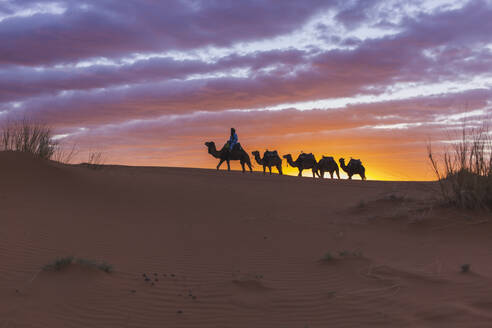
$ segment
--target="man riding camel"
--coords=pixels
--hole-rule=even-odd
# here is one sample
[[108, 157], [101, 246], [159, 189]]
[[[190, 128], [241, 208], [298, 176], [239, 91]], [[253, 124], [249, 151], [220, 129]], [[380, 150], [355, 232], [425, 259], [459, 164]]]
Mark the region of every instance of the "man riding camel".
[[230, 137], [228, 142], [229, 150], [231, 152], [238, 143], [238, 137], [236, 133], [234, 128], [231, 128], [231, 132]]

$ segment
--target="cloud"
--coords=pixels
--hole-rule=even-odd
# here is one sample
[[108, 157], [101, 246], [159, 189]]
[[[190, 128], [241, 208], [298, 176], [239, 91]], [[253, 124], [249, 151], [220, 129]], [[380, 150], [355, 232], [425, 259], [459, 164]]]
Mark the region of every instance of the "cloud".
[[300, 2], [292, 0], [277, 2], [255, 0], [245, 2], [229, 1], [204, 1], [196, 2], [172, 0], [161, 2], [148, 2], [133, 0], [123, 1], [97, 1], [93, 0], [80, 5], [78, 1], [62, 1], [66, 8], [64, 15], [38, 14], [28, 17], [16, 17], [0, 22], [0, 65], [14, 64], [25, 65], [46, 65], [79, 61], [86, 58], [105, 57], [117, 57], [130, 53], [142, 53], [154, 51], [185, 50], [208, 46], [227, 46], [240, 42], [268, 38], [287, 33], [299, 27], [319, 11], [332, 6], [332, 1], [312, 0]]
[[183, 80], [192, 75], [203, 74], [217, 74], [223, 72], [227, 73], [231, 70], [244, 68], [249, 70], [253, 73], [271, 65], [296, 65], [302, 62], [303, 52], [296, 50], [288, 50], [284, 51], [269, 51], [244, 55], [231, 55], [221, 58], [215, 62], [209, 63], [198, 60], [178, 60], [168, 57], [156, 57], [139, 60], [131, 64], [111, 65], [93, 65], [89, 67], [63, 67], [59, 68], [51, 67], [40, 69], [34, 67], [14, 66], [3, 69], [0, 78], [0, 101], [6, 102], [45, 94], [56, 95], [63, 91], [99, 89], [131, 84], [160, 82], [170, 80]]
[[[360, 94], [379, 94], [397, 82], [409, 82], [422, 83], [439, 82], [451, 78], [464, 80], [484, 74], [490, 78], [486, 69], [490, 63], [492, 56], [490, 49], [481, 47], [470, 48], [476, 41], [480, 44], [490, 40], [490, 34], [482, 31], [472, 37], [466, 48], [462, 44], [462, 35], [474, 33], [480, 23], [462, 23], [471, 13], [479, 12], [478, 22], [492, 15], [492, 9], [483, 2], [474, 2], [460, 9], [421, 15], [403, 22], [404, 31], [395, 35], [365, 41], [353, 49], [338, 49], [309, 53], [297, 50], [259, 52], [246, 55], [235, 54], [220, 58], [215, 62], [209, 63], [198, 60], [177, 60], [170, 58], [152, 58], [122, 65], [95, 65], [88, 67], [47, 68], [11, 67], [5, 69], [0, 79], [2, 107], [8, 110], [7, 101], [22, 101], [22, 112], [52, 120], [91, 122], [111, 120], [139, 119], [177, 112], [186, 113], [199, 110], [213, 111], [258, 108], [280, 104], [328, 98], [354, 97]], [[246, 69], [246, 77], [232, 77], [228, 76], [233, 69]], [[192, 80], [185, 79], [194, 73], [205, 77]], [[461, 33], [441, 32], [453, 28]], [[118, 113], [118, 117], [111, 118], [111, 113]], [[448, 38], [456, 34], [456, 41]]]

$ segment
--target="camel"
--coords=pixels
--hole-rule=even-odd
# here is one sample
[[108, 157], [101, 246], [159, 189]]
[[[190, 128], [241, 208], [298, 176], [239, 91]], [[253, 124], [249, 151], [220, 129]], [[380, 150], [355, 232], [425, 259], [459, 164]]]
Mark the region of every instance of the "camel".
[[361, 179], [364, 180], [366, 179], [365, 172], [365, 168], [362, 164], [360, 160], [352, 159], [349, 161], [348, 165], [345, 165], [345, 161], [343, 157], [339, 159], [340, 165], [340, 167], [346, 172], [349, 177], [349, 179], [352, 179], [352, 176], [356, 174], [360, 175]]
[[324, 156], [323, 156], [321, 160], [318, 162], [318, 166], [317, 166], [320, 178], [324, 178], [324, 174], [325, 172], [329, 172], [331, 177], [332, 180], [335, 172], [339, 180], [340, 178], [339, 171], [339, 167], [337, 163], [334, 159], [333, 157], [329, 156], [330, 157]]
[[282, 160], [279, 156], [277, 152], [278, 151], [269, 151], [267, 149], [263, 155], [263, 158], [260, 158], [260, 155], [259, 151], [253, 151], [252, 153], [255, 158], [255, 159], [258, 164], [263, 166], [263, 173], [265, 174], [266, 167], [268, 167], [271, 176], [272, 172], [272, 166], [276, 167], [280, 175], [282, 175], [283, 174], [282, 169]]
[[317, 169], [317, 162], [314, 155], [311, 153], [307, 154], [305, 153], [301, 153], [298, 157], [295, 162], [292, 159], [291, 153], [283, 156], [287, 161], [290, 166], [294, 167], [298, 167], [299, 172], [298, 176], [301, 176], [304, 169], [312, 169], [313, 177], [314, 178], [315, 178], [315, 174], [319, 176]]
[[209, 155], [210, 153], [214, 158], [219, 158], [220, 160], [217, 166], [218, 171], [221, 165], [225, 160], [227, 163], [228, 171], [230, 171], [230, 160], [239, 160], [241, 164], [243, 174], [245, 171], [245, 164], [247, 164], [252, 173], [252, 168], [249, 155], [240, 146], [236, 147], [231, 151], [225, 149], [226, 145], [219, 151], [217, 151], [215, 144], [212, 140], [211, 142], [205, 142], [206, 147], [207, 145]]

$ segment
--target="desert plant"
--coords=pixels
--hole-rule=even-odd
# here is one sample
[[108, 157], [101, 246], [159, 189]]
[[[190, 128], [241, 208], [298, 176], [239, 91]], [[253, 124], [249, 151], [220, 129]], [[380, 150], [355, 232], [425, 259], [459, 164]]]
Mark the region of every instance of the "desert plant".
[[65, 257], [57, 258], [51, 263], [44, 266], [43, 269], [49, 271], [59, 271], [65, 268], [74, 263], [84, 266], [89, 267], [93, 267], [99, 270], [109, 273], [113, 272], [113, 266], [105, 262], [96, 262], [98, 261], [82, 258], [75, 258], [72, 256], [67, 256]]
[[466, 273], [470, 271], [470, 267], [472, 267], [468, 264], [464, 264], [462, 265], [461, 266], [461, 271], [462, 273]]
[[65, 257], [57, 258], [51, 263], [44, 266], [43, 269], [49, 271], [59, 271], [67, 267], [71, 264], [72, 264], [74, 260], [74, 256], [67, 256]]
[[323, 257], [322, 260], [327, 262], [330, 261], [334, 260], [334, 259], [333, 255], [329, 252], [326, 252]]
[[52, 157], [53, 160], [60, 163], [66, 164], [70, 164], [75, 156], [79, 153], [79, 149], [75, 143], [70, 147], [63, 147], [62, 145], [58, 144], [56, 145], [54, 153]]
[[94, 260], [82, 258], [77, 258], [75, 261], [76, 263], [84, 266], [97, 268], [97, 269], [105, 272], [110, 273], [113, 271], [113, 266], [104, 261], [100, 263]]
[[453, 143], [451, 149], [446, 149], [441, 159], [437, 158], [429, 143], [428, 148], [428, 156], [434, 172], [438, 180], [442, 197], [446, 203], [451, 204], [460, 208], [475, 209], [492, 209], [492, 137], [487, 126], [477, 129], [468, 129], [463, 127], [459, 140]]
[[100, 270], [105, 272], [110, 273], [113, 271], [113, 266], [103, 261], [103, 262], [98, 264], [97, 267]]
[[45, 124], [29, 120], [25, 118], [17, 121], [12, 121], [8, 120], [4, 125], [0, 136], [3, 149], [4, 150], [26, 152], [45, 159], [51, 159], [55, 152], [58, 142], [53, 139], [53, 134], [51, 128]]
[[88, 162], [86, 163], [89, 168], [94, 169], [99, 169], [103, 167], [104, 162], [102, 152], [90, 152], [89, 155]]

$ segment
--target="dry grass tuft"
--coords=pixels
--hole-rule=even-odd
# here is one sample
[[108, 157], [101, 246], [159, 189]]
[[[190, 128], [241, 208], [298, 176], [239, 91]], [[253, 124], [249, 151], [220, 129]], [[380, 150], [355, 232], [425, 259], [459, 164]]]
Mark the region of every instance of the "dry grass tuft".
[[88, 168], [96, 170], [100, 169], [104, 167], [104, 160], [102, 152], [90, 152], [89, 155], [88, 160], [86, 163], [82, 163], [82, 164], [87, 166]]
[[44, 266], [43, 269], [47, 271], [60, 271], [74, 263], [84, 266], [88, 267], [92, 267], [105, 272], [110, 273], [114, 271], [113, 266], [104, 261], [102, 262], [96, 262], [98, 261], [82, 258], [75, 258], [72, 256], [66, 256], [68, 257], [57, 258], [53, 262], [49, 264]]
[[56, 258], [53, 262], [44, 266], [43, 269], [47, 271], [60, 271], [65, 268], [72, 264], [74, 260], [74, 256], [68, 256], [66, 257]]
[[463, 128], [459, 140], [453, 143], [451, 148], [445, 151], [441, 159], [437, 159], [430, 145], [428, 147], [428, 156], [435, 174], [439, 182], [441, 194], [442, 198], [446, 203], [460, 208], [469, 209], [485, 209], [492, 210], [492, 135], [487, 127], [483, 127], [479, 129], [469, 129]]
[[25, 119], [14, 121], [7, 121], [2, 128], [0, 139], [3, 150], [10, 151], [16, 151], [29, 153], [44, 159], [51, 159], [55, 153], [58, 143], [53, 137], [53, 134], [51, 128], [45, 124]]

